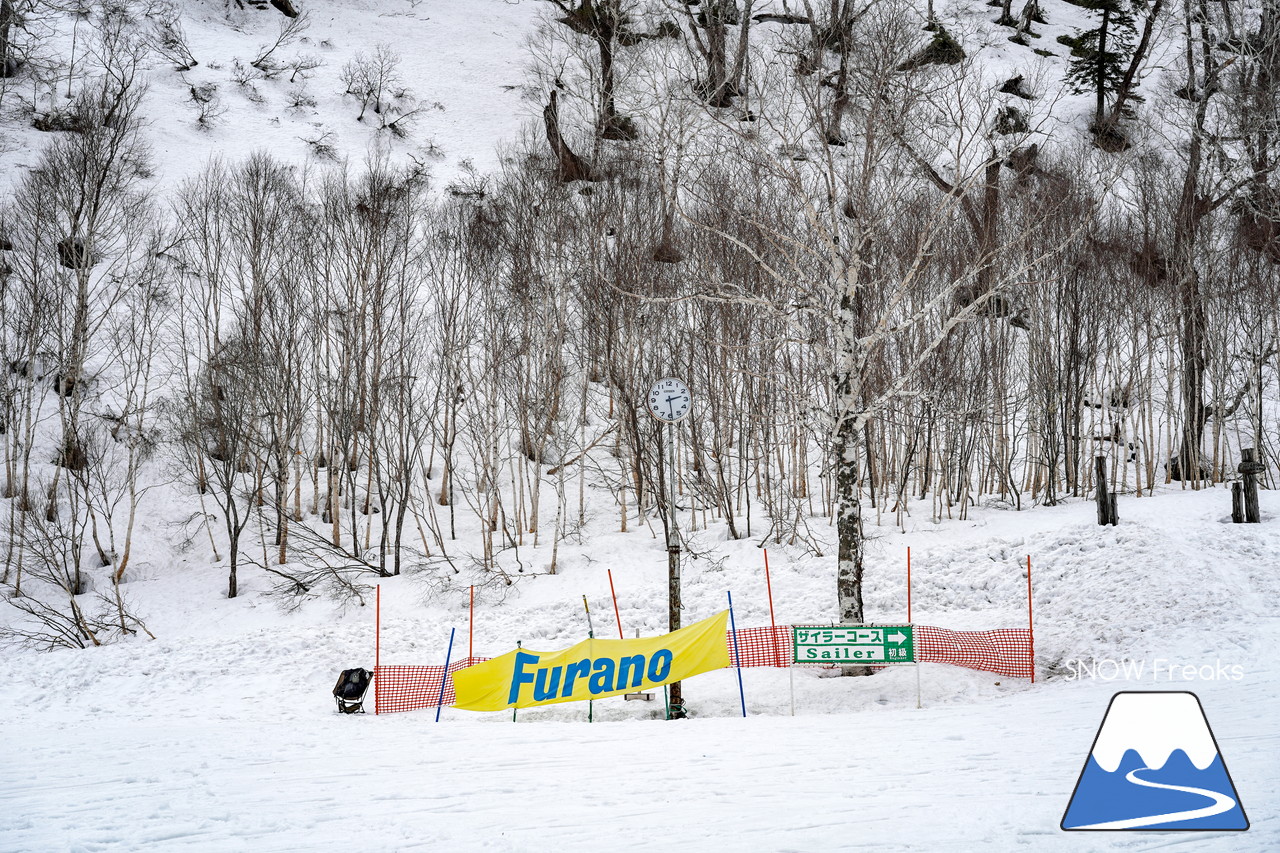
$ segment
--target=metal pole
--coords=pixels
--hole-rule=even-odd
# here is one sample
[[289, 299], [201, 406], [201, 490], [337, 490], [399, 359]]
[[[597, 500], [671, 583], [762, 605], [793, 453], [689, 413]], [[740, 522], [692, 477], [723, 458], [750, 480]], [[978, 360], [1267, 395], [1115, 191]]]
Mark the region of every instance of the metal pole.
[[741, 671], [741, 657], [737, 637], [736, 622], [732, 605], [732, 600], [731, 591], [727, 591], [732, 635], [733, 641], [734, 656], [740, 692], [742, 714], [744, 718], [747, 716], [745, 705], [745, 696]]
[[907, 581], [907, 620], [908, 624], [912, 624], [912, 591], [911, 568], [911, 549], [907, 546], [906, 553]]
[[374, 698], [375, 716], [379, 714], [379, 695], [381, 691], [381, 687], [379, 675], [380, 657], [380, 584], [376, 584], [375, 613], [375, 654], [374, 677]]
[[438, 701], [435, 721], [439, 723], [446, 685], [448, 678], [448, 671], [451, 658], [451, 654], [456, 628], [451, 628], [451, 631], [442, 678], [441, 686]]
[[[680, 545], [676, 506], [675, 425], [672, 423], [668, 425], [668, 533], [669, 591], [669, 631], [673, 632], [681, 628]], [[669, 701], [671, 709], [670, 718], [681, 718], [685, 716], [683, 707], [681, 682], [677, 681], [670, 684]]]
[[[585, 612], [587, 617], [589, 630], [589, 639], [594, 640], [594, 632], [587, 598], [584, 593], [582, 597]], [[593, 722], [593, 700], [589, 700], [589, 708], [588, 723]]]
[[615, 611], [615, 616], [619, 633], [619, 639], [625, 639], [620, 620], [620, 616], [611, 570], [607, 570], [613, 604]]
[[[518, 708], [513, 706], [513, 722], [516, 722], [517, 718], [517, 714]], [[517, 649], [522, 648], [522, 641], [518, 640], [517, 643]]]
[[[909, 625], [913, 625], [912, 618], [912, 584], [911, 561], [911, 548], [907, 547], [906, 552], [907, 574], [907, 621]], [[914, 649], [913, 644], [913, 654], [916, 658], [915, 664], [917, 688], [917, 709], [922, 709], [921, 692], [921, 687], [920, 664], [917, 653]]]
[[917, 709], [922, 709], [921, 694], [920, 661], [917, 659], [915, 663], [917, 688]]
[[776, 623], [771, 588], [771, 583], [767, 553], [767, 549], [763, 549], [766, 584], [770, 615], [770, 622], [771, 632], [770, 634], [771, 644], [774, 654], [776, 666], [781, 666], [781, 657], [777, 645]]
[[1034, 627], [1032, 597], [1031, 558], [1027, 554], [1027, 584], [1029, 639], [1029, 660], [1031, 672], [1031, 683], [1035, 684], [1034, 657]]

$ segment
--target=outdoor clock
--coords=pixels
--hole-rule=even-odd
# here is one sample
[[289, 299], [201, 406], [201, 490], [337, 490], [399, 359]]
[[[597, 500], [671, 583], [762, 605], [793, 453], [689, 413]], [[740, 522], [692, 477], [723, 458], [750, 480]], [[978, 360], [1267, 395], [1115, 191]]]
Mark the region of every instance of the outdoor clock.
[[649, 393], [647, 405], [649, 411], [656, 419], [668, 423], [677, 423], [689, 415], [691, 400], [691, 394], [684, 382], [679, 379], [669, 377], [661, 379], [653, 385]]

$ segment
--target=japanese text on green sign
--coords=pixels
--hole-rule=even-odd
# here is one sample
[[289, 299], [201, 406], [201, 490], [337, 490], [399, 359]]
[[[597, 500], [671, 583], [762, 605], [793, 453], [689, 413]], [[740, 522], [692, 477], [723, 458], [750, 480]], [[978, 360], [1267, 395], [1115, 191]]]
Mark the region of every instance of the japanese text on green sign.
[[829, 664], [860, 663], [882, 665], [915, 662], [915, 653], [913, 629], [911, 625], [864, 626], [793, 626], [794, 662], [798, 664]]

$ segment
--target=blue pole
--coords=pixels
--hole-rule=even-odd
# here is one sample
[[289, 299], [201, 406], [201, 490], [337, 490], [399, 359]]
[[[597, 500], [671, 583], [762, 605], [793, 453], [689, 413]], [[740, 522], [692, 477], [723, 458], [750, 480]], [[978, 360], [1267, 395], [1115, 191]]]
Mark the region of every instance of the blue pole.
[[727, 591], [728, 598], [735, 659], [737, 663], [737, 675], [739, 684], [742, 713], [744, 718], [747, 716], [741, 671], [741, 659], [737, 641], [736, 626], [732, 605], [732, 598], [731, 591]]
[[445, 690], [445, 686], [448, 678], [448, 669], [451, 657], [451, 653], [456, 627], [451, 630], [449, 643], [446, 655], [446, 659], [442, 677], [442, 682], [437, 705], [436, 722], [439, 722]]

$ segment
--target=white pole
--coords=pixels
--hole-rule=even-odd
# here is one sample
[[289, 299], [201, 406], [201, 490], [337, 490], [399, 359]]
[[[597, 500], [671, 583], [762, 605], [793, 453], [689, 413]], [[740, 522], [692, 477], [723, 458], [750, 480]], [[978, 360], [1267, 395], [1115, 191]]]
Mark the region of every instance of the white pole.
[[917, 687], [917, 709], [922, 709], [921, 696], [920, 665], [918, 659], [915, 664]]
[[789, 671], [790, 691], [791, 716], [795, 717], [795, 700], [794, 677], [795, 666], [793, 665], [788, 667]]

